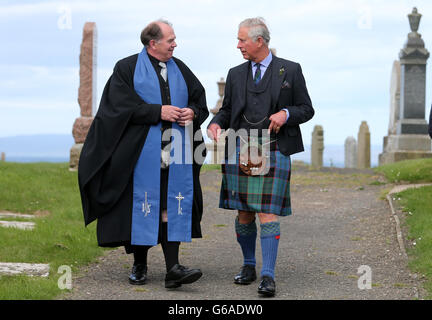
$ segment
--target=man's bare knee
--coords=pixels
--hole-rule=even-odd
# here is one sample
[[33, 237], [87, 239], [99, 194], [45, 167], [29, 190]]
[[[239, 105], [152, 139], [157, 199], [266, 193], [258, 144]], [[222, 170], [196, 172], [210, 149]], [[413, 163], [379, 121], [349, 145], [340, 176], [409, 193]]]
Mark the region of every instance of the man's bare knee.
[[238, 219], [240, 224], [248, 224], [252, 223], [255, 219], [255, 212], [239, 211], [238, 212]]
[[258, 214], [260, 221], [261, 224], [272, 222], [277, 222], [278, 220], [278, 216], [274, 214], [262, 213], [260, 213]]

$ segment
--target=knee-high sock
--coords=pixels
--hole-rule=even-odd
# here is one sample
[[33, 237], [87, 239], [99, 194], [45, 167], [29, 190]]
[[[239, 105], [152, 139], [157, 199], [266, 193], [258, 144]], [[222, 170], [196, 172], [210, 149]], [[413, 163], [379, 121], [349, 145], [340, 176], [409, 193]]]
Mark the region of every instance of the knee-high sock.
[[278, 247], [280, 236], [280, 222], [271, 222], [269, 223], [261, 224], [261, 233], [260, 235], [261, 239], [262, 257], [263, 263], [261, 272], [261, 276], [269, 276], [274, 278], [274, 273], [277, 256], [278, 251]]
[[235, 223], [235, 229], [237, 237], [237, 240], [241, 247], [243, 253], [244, 261], [244, 265], [251, 265], [256, 266], [256, 260], [255, 255], [257, 232], [257, 227], [255, 221], [249, 224], [240, 224], [237, 217]]
[[163, 251], [165, 259], [166, 267], [167, 272], [171, 270], [171, 269], [175, 264], [179, 264], [179, 248], [180, 242], [172, 242], [168, 241], [167, 223], [162, 221], [161, 226], [161, 244]]

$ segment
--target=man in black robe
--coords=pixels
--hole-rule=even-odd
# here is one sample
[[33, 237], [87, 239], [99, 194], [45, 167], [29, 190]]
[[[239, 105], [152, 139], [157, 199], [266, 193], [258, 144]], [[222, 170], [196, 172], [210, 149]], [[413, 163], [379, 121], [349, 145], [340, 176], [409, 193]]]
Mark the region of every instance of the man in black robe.
[[[208, 116], [204, 87], [185, 64], [172, 56], [176, 44], [174, 31], [169, 22], [160, 20], [148, 25], [141, 33], [141, 40], [145, 47], [142, 53], [146, 54], [153, 67], [160, 85], [161, 104], [148, 103], [143, 100], [134, 86], [134, 79], [140, 56], [136, 54], [118, 61], [104, 89], [99, 108], [88, 134], [82, 150], [79, 163], [78, 174], [84, 217], [86, 225], [97, 219], [97, 237], [99, 246], [104, 247], [125, 246], [126, 252], [134, 254], [134, 264], [128, 281], [132, 284], [144, 284], [147, 277], [147, 252], [151, 245], [135, 245], [131, 242], [132, 216], [134, 191], [134, 171], [140, 156], [146, 158], [141, 153], [152, 126], [160, 125], [161, 135], [176, 123], [183, 127], [193, 125], [193, 151], [200, 147], [202, 157], [206, 156], [200, 126]], [[167, 195], [169, 167], [166, 167], [166, 161], [161, 161], [161, 165], [150, 170], [160, 170], [160, 201], [158, 243], [162, 244], [167, 272], [164, 287], [173, 288], [198, 280], [202, 274], [199, 269], [190, 269], [179, 264], [179, 241], [168, 241], [167, 218]], [[199, 175], [202, 162], [194, 160], [192, 165], [193, 187], [192, 215], [190, 238], [202, 238], [200, 224], [203, 208]], [[172, 105], [171, 100], [170, 82], [166, 77], [166, 65], [173, 60], [187, 87], [187, 107], [182, 108]], [[161, 147], [164, 148], [171, 142], [161, 138]]]

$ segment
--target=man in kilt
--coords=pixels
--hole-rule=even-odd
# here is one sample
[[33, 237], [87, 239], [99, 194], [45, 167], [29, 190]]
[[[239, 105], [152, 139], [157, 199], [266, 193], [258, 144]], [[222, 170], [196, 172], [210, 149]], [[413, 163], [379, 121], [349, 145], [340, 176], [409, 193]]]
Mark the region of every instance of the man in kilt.
[[300, 64], [274, 56], [269, 49], [270, 34], [263, 18], [249, 18], [240, 23], [238, 33], [238, 48], [247, 62], [229, 70], [226, 81], [224, 101], [220, 110], [208, 125], [208, 136], [218, 142], [223, 130], [229, 129], [230, 135], [226, 142], [225, 162], [222, 166], [222, 182], [219, 207], [239, 211], [235, 221], [235, 230], [244, 258], [240, 272], [234, 277], [234, 283], [248, 285], [257, 279], [255, 253], [257, 233], [255, 218], [257, 213], [260, 224], [260, 236], [262, 252], [262, 265], [258, 293], [267, 296], [275, 296], [276, 289], [274, 273], [280, 236], [280, 223], [277, 217], [291, 215], [290, 198], [290, 184], [291, 164], [290, 155], [304, 151], [302, 139], [299, 125], [313, 118], [314, 112]]

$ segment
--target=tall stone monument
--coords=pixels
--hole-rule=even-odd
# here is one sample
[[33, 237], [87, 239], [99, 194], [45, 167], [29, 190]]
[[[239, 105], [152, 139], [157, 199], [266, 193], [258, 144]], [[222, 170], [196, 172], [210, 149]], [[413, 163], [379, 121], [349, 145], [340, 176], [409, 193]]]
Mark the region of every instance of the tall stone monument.
[[371, 154], [370, 133], [369, 128], [366, 121], [362, 121], [359, 130], [358, 135], [357, 158], [357, 168], [361, 169], [370, 168], [371, 166]]
[[399, 58], [400, 71], [397, 63], [394, 64], [392, 75], [390, 117], [388, 136], [384, 137], [383, 152], [379, 157], [379, 164], [391, 163], [404, 160], [420, 158], [432, 157], [430, 138], [428, 135], [427, 122], [425, 118], [426, 76], [426, 65], [430, 54], [425, 47], [425, 44], [418, 31], [419, 26], [422, 15], [418, 13], [417, 8], [413, 8], [412, 13], [408, 15], [411, 31], [408, 35], [408, 39], [400, 53]]
[[319, 168], [323, 167], [323, 162], [324, 140], [324, 131], [322, 126], [318, 125], [317, 124], [314, 128], [312, 135], [311, 154], [311, 163], [312, 167]]
[[[212, 142], [206, 143], [206, 147], [210, 152], [211, 156], [210, 163], [215, 164], [219, 164], [223, 162], [224, 155], [225, 149], [225, 139], [226, 133], [220, 137], [219, 143]], [[219, 98], [214, 108], [210, 109], [210, 112], [214, 115], [216, 115], [222, 106], [223, 101], [226, 82], [225, 82], [224, 78], [222, 78], [217, 82]]]
[[75, 142], [70, 151], [70, 159], [69, 170], [73, 171], [77, 170], [80, 153], [84, 142], [94, 117], [97, 107], [96, 81], [97, 65], [97, 33], [96, 24], [93, 22], [87, 22], [84, 26], [80, 57], [80, 84], [78, 94], [78, 101], [80, 108], [80, 117], [75, 120], [72, 131]]
[[226, 83], [223, 77], [217, 82], [219, 98], [214, 108], [210, 109], [210, 112], [214, 115], [216, 115], [222, 106], [224, 96], [224, 92]]

